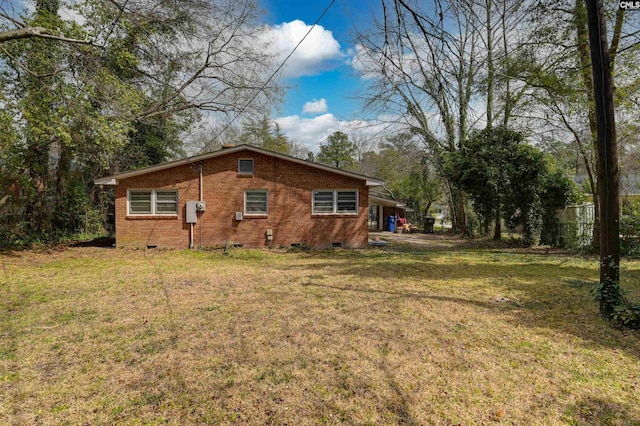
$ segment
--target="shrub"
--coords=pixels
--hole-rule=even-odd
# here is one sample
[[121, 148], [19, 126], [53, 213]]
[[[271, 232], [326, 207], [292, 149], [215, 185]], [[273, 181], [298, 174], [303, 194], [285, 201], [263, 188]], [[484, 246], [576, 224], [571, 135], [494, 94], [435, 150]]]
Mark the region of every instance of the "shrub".
[[629, 256], [640, 256], [640, 201], [636, 201], [623, 207], [620, 222], [620, 246], [621, 254]]

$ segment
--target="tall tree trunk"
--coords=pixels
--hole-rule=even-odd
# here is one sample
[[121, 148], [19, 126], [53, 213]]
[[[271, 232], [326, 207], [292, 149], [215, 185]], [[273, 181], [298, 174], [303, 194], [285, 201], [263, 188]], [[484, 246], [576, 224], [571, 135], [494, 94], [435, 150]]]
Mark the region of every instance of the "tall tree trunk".
[[465, 206], [466, 202], [466, 197], [463, 191], [455, 186], [451, 186], [450, 195], [450, 206], [452, 221], [452, 230], [456, 233], [468, 234], [466, 212]]
[[[598, 163], [598, 144], [596, 120], [596, 114], [594, 101], [593, 76], [591, 70], [591, 63], [589, 43], [589, 34], [587, 26], [587, 17], [584, 0], [576, 0], [574, 17], [575, 21], [578, 46], [578, 51], [582, 74], [583, 84], [588, 105], [588, 119], [590, 132], [594, 155], [593, 163]], [[596, 177], [595, 181], [596, 185], [590, 185], [594, 204], [594, 224], [592, 236], [593, 244], [593, 249], [597, 251], [599, 246], [600, 232], [600, 208], [598, 186], [601, 179], [600, 172], [596, 166]], [[592, 168], [587, 163], [588, 157], [585, 156], [585, 167], [588, 169]]]
[[501, 238], [501, 208], [499, 202], [496, 208], [496, 215], [495, 220], [494, 233], [493, 240], [500, 240]]
[[[27, 193], [25, 209], [25, 218], [26, 228], [31, 236], [41, 236], [48, 231], [49, 225], [49, 214], [47, 202], [48, 184], [48, 176], [49, 146], [46, 140], [41, 137], [34, 137], [28, 133], [36, 133], [28, 130], [27, 143], [28, 145], [25, 157], [24, 165], [26, 173], [29, 177], [31, 182], [31, 192]], [[28, 122], [27, 129], [31, 126]]]
[[[512, 111], [512, 102], [513, 102], [510, 83], [511, 79], [508, 72], [505, 78], [505, 99], [503, 123], [503, 127], [508, 127], [509, 121]], [[509, 0], [502, 0], [502, 7], [503, 5], [501, 20], [502, 25], [502, 29], [503, 55], [505, 56], [505, 60], [509, 60], [508, 36], [508, 32], [506, 26], [507, 4]]]
[[589, 39], [591, 48], [591, 58], [593, 74], [598, 147], [598, 186], [600, 198], [602, 217], [600, 232], [600, 282], [601, 288], [600, 311], [602, 315], [611, 318], [617, 301], [621, 299], [619, 284], [620, 243], [619, 238], [619, 171], [617, 159], [617, 148], [612, 78], [610, 65], [605, 18], [602, 0], [585, 0], [588, 16]]
[[55, 205], [53, 209], [53, 216], [51, 219], [53, 226], [58, 229], [63, 229], [66, 231], [75, 227], [74, 223], [68, 223], [70, 216], [66, 210], [69, 208], [66, 202], [66, 197], [68, 193], [68, 179], [71, 168], [72, 157], [73, 153], [69, 146], [65, 144], [61, 144], [58, 155], [58, 159], [56, 172], [55, 191]]
[[485, 0], [486, 12], [486, 30], [487, 64], [488, 68], [487, 81], [487, 96], [486, 109], [487, 107], [486, 115], [487, 123], [486, 128], [491, 128], [493, 121], [493, 107], [494, 85], [494, 71], [492, 37], [491, 14], [492, 0]]
[[[35, 46], [27, 54], [27, 61], [28, 69], [36, 72], [27, 73], [25, 77], [26, 98], [25, 105], [27, 111], [25, 115], [27, 148], [25, 154], [24, 164], [26, 172], [31, 180], [32, 193], [28, 195], [25, 211], [27, 228], [32, 236], [42, 236], [50, 230], [50, 221], [49, 206], [47, 201], [49, 174], [50, 149], [53, 136], [44, 131], [45, 125], [50, 119], [51, 111], [50, 92], [54, 76], [55, 64], [49, 53], [44, 51], [47, 42], [43, 40], [32, 40]], [[57, 16], [59, 6], [59, 0], [37, 0], [36, 5], [36, 22], [46, 22]]]

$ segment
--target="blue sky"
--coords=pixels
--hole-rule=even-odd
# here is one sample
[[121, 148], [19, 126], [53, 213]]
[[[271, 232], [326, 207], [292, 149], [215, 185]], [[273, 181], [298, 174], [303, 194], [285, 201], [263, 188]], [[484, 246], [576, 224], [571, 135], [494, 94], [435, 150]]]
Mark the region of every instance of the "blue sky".
[[[352, 21], [364, 18], [368, 20], [371, 13], [369, 7], [362, 7], [362, 2], [354, 9], [355, 2], [350, 0], [336, 0], [319, 24], [325, 31], [330, 31], [334, 39], [339, 43], [341, 51], [347, 56], [337, 63], [337, 68], [321, 71], [317, 75], [286, 79], [286, 83], [293, 86], [288, 92], [282, 114], [289, 115], [301, 113], [305, 103], [317, 99], [325, 98], [332, 113], [340, 119], [351, 119], [357, 112], [358, 107], [350, 98], [359, 87], [361, 83], [349, 65], [345, 63], [349, 58], [348, 53], [352, 47], [350, 41], [353, 26]], [[316, 1], [261, 0], [261, 5], [267, 13], [266, 20], [269, 25], [278, 25], [299, 20], [311, 26], [331, 1]], [[305, 49], [305, 42], [300, 48]]]
[[[287, 91], [284, 104], [272, 117], [293, 141], [314, 150], [333, 132], [339, 130], [353, 133], [354, 122], [360, 123], [363, 116], [359, 102], [353, 98], [358, 90], [366, 87], [366, 82], [359, 78], [351, 65], [354, 47], [351, 40], [354, 25], [365, 26], [370, 24], [375, 9], [380, 7], [378, 1], [336, 0], [317, 26], [299, 48], [285, 68], [285, 84], [290, 87]], [[266, 11], [265, 22], [288, 41], [281, 43], [287, 55], [329, 4], [330, 0], [323, 1], [311, 0], [306, 1], [260, 0], [260, 7]]]
[[[283, 68], [282, 83], [289, 87], [282, 105], [272, 113], [272, 119], [279, 124], [281, 129], [292, 141], [313, 151], [318, 151], [319, 147], [331, 133], [339, 130], [351, 135], [358, 133], [371, 133], [371, 129], [363, 129], [363, 124], [373, 123], [373, 117], [364, 117], [359, 103], [354, 97], [358, 90], [366, 87], [366, 82], [358, 76], [351, 64], [354, 54], [354, 46], [351, 40], [354, 24], [363, 29], [371, 24], [373, 13], [381, 8], [379, 0], [336, 0], [322, 19], [300, 46]], [[282, 52], [276, 60], [279, 64], [303, 37], [332, 0], [256, 0], [260, 9], [264, 10], [263, 21], [273, 42], [274, 51]], [[64, 5], [78, 0], [67, 0], [60, 11], [62, 18], [82, 23], [85, 19]], [[16, 0], [17, 10], [33, 9], [35, 0]]]

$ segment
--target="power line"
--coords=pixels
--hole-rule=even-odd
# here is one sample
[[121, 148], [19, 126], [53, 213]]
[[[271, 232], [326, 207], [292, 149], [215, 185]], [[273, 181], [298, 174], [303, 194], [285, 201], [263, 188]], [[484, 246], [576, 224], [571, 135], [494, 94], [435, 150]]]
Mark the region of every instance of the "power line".
[[219, 138], [233, 123], [249, 106], [266, 87], [270, 82], [284, 66], [297, 49], [317, 25], [332, 6], [336, 0], [331, 0], [320, 16], [316, 20], [311, 27], [303, 37], [277, 68], [246, 104], [220, 132], [214, 137], [212, 142], [210, 142], [202, 148], [201, 152], [203, 152], [211, 143]]

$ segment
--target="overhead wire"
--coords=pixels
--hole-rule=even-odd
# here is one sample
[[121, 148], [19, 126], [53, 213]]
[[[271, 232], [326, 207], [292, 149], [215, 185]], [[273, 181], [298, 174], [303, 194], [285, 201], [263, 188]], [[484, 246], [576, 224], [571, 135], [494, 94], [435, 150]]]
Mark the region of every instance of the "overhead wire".
[[331, 0], [328, 5], [307, 32], [280, 64], [276, 69], [258, 90], [251, 98], [229, 122], [225, 126], [220, 132], [218, 132], [214, 138], [202, 148], [200, 152], [203, 152], [229, 128], [241, 114], [242, 115], [259, 94], [263, 92], [267, 86], [280, 71], [295, 52], [311, 32], [318, 24], [336, 1], [337, 0]]

